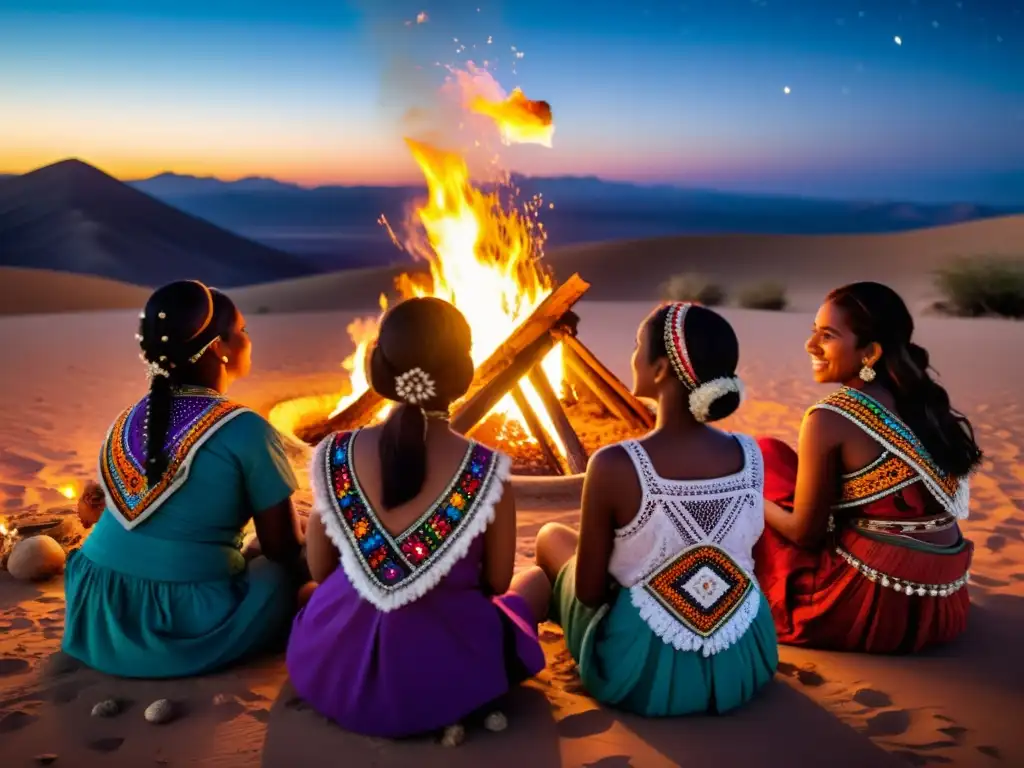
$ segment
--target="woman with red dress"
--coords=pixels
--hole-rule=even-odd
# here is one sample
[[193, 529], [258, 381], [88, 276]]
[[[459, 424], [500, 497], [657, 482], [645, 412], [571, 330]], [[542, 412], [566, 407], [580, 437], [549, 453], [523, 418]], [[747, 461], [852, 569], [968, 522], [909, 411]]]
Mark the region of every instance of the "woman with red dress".
[[834, 290], [819, 309], [807, 346], [815, 381], [843, 385], [808, 411], [801, 426], [797, 451], [772, 437], [759, 440], [765, 463], [766, 529], [754, 551], [757, 577], [770, 604], [780, 643], [827, 649], [883, 653], [907, 653], [953, 639], [965, 629], [970, 601], [966, 587], [973, 546], [961, 533], [958, 523], [968, 516], [968, 477], [983, 458], [967, 418], [952, 408], [947, 392], [930, 376], [927, 350], [912, 342], [913, 320], [903, 300], [890, 287], [863, 281]]

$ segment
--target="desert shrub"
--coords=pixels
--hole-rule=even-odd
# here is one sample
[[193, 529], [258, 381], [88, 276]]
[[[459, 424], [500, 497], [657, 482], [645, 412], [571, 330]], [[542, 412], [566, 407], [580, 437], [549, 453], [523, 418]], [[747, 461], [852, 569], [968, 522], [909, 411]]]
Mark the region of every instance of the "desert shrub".
[[742, 289], [738, 297], [739, 305], [743, 308], [779, 311], [785, 309], [788, 303], [785, 286], [781, 283], [774, 281], [765, 281], [750, 285]]
[[1020, 258], [997, 256], [983, 256], [966, 259], [960, 259], [936, 272], [936, 284], [943, 297], [940, 308], [953, 314], [975, 317], [985, 315], [992, 315], [1015, 318], [1024, 318], [1024, 259]]
[[663, 297], [671, 301], [684, 301], [700, 303], [706, 306], [716, 306], [722, 304], [725, 299], [725, 293], [722, 287], [702, 275], [690, 273], [684, 273], [671, 276], [662, 286]]

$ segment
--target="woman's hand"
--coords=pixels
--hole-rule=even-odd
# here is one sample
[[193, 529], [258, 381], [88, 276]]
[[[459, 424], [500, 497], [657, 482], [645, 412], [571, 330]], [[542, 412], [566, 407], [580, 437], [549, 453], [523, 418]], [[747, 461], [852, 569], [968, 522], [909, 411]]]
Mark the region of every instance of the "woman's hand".
[[81, 522], [86, 529], [91, 528], [99, 519], [105, 508], [105, 499], [103, 491], [99, 484], [94, 481], [88, 481], [78, 499], [77, 506], [77, 513]]

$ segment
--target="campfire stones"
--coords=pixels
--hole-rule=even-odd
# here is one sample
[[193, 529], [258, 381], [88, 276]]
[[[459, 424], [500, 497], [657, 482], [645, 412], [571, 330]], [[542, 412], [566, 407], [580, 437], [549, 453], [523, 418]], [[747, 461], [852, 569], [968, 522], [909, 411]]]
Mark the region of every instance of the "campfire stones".
[[14, 578], [24, 581], [41, 581], [60, 574], [64, 570], [66, 555], [59, 543], [49, 536], [39, 535], [17, 541], [7, 561], [7, 569]]
[[113, 717], [120, 713], [121, 709], [120, 703], [114, 699], [107, 699], [97, 703], [92, 709], [91, 716], [105, 718]]
[[153, 724], [164, 724], [169, 722], [175, 717], [175, 710], [172, 702], [167, 699], [156, 700], [145, 709], [144, 716], [147, 721]]
[[503, 712], [499, 711], [494, 711], [487, 715], [484, 721], [484, 725], [485, 729], [491, 732], [500, 732], [505, 730], [508, 726], [507, 718]]
[[460, 723], [456, 723], [445, 728], [440, 742], [442, 746], [451, 748], [459, 746], [465, 741], [466, 735], [464, 726]]

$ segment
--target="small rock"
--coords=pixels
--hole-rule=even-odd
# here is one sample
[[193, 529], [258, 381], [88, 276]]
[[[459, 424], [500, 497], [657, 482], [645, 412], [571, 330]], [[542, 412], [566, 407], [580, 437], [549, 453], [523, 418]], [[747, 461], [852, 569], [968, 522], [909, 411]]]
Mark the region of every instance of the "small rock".
[[440, 744], [445, 747], [455, 747], [459, 746], [465, 741], [466, 735], [464, 726], [460, 723], [456, 723], [445, 728]]
[[505, 730], [508, 726], [507, 718], [503, 712], [499, 711], [494, 711], [487, 715], [484, 721], [484, 725], [485, 729], [491, 732], [500, 732]]
[[45, 754], [36, 755], [34, 759], [37, 764], [42, 765], [51, 765], [58, 759], [58, 755], [54, 753], [47, 753]]
[[65, 552], [57, 541], [47, 535], [39, 535], [17, 541], [8, 559], [7, 569], [14, 578], [25, 581], [38, 581], [48, 579], [63, 572], [66, 559]]
[[113, 717], [120, 713], [120, 703], [114, 699], [108, 699], [99, 702], [92, 707], [91, 715], [94, 717]]
[[144, 713], [144, 717], [149, 723], [160, 724], [166, 723], [173, 719], [174, 715], [174, 708], [172, 702], [166, 699], [161, 699], [154, 702], [147, 707]]

